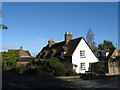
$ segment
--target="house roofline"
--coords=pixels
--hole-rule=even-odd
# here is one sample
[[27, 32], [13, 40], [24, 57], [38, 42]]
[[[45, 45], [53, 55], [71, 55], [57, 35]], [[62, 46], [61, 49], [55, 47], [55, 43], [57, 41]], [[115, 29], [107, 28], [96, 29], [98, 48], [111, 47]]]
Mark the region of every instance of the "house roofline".
[[101, 60], [98, 58], [97, 57], [95, 54], [96, 53], [93, 53], [91, 48], [88, 44], [84, 38], [83, 38], [90, 49], [91, 51], [98, 60], [99, 61]]
[[91, 51], [98, 60], [99, 62], [100, 60], [100, 59], [96, 57], [95, 53], [93, 53], [91, 48], [88, 44], [84, 38], [85, 37], [82, 37], [86, 44], [87, 44]]
[[[78, 45], [82, 39], [84, 37], [78, 37], [81, 38], [79, 42], [76, 46], [76, 47], [71, 55], [72, 56], [75, 50], [78, 46]], [[76, 37], [76, 39], [77, 39], [77, 38]]]

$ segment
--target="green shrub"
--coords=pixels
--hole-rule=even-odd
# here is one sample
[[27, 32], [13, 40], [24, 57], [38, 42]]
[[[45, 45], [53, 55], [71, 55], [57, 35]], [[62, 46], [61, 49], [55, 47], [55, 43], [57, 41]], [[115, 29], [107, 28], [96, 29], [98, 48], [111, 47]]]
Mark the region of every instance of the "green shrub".
[[80, 74], [80, 78], [83, 79], [93, 79], [97, 78], [96, 74], [89, 73], [87, 74]]
[[40, 65], [36, 68], [39, 70], [39, 75], [46, 76], [50, 76], [48, 75], [52, 76], [52, 72], [51, 74], [52, 70], [51, 72], [50, 69], [48, 65]]
[[2, 70], [7, 71], [15, 71], [16, 67], [16, 65], [9, 66], [5, 65], [3, 67], [2, 65]]
[[53, 76], [53, 74], [48, 65], [44, 64], [46, 65], [40, 65], [37, 67], [38, 73], [40, 76]]
[[46, 65], [38, 65], [40, 66], [36, 65], [32, 65], [28, 67], [27, 67], [25, 71], [23, 72], [26, 74], [36, 75], [45, 76], [52, 76], [52, 75], [49, 71], [49, 67]]
[[51, 58], [51, 60], [50, 58], [48, 62], [51, 72], [52, 70], [53, 75], [57, 76], [61, 76], [65, 75], [66, 71], [64, 64], [59, 61], [59, 59], [55, 58]]
[[100, 75], [105, 75], [106, 71], [106, 62], [104, 61], [100, 61], [102, 62], [97, 62], [92, 64], [91, 66], [92, 70], [92, 72], [97, 74]]
[[31, 74], [35, 75], [50, 76], [54, 76], [52, 75], [57, 76], [66, 76], [64, 75], [70, 76], [75, 75], [75, 71], [73, 69], [73, 65], [71, 63], [67, 62], [62, 63], [58, 58], [53, 58], [49, 59], [38, 59], [37, 61], [37, 58], [34, 62], [34, 60], [31, 60], [29, 64], [16, 64], [16, 66], [10, 70], [13, 71], [14, 71], [20, 74]]
[[24, 72], [26, 74], [33, 74], [31, 75], [35, 74], [38, 74], [39, 72], [38, 68], [36, 67], [34, 67], [30, 66], [29, 68], [28, 66]]
[[17, 64], [16, 67], [16, 72], [20, 74], [24, 74], [24, 73], [26, 69], [26, 65], [24, 64]]
[[2, 52], [2, 62], [3, 66], [2, 64], [3, 68], [5, 66], [6, 68], [6, 66], [10, 67], [14, 65], [16, 65], [18, 58], [19, 53], [18, 52], [17, 50], [8, 50], [8, 52]]
[[66, 76], [72, 76], [76, 74], [75, 71], [74, 69], [73, 71], [73, 64], [68, 62], [64, 62], [64, 65], [66, 69]]

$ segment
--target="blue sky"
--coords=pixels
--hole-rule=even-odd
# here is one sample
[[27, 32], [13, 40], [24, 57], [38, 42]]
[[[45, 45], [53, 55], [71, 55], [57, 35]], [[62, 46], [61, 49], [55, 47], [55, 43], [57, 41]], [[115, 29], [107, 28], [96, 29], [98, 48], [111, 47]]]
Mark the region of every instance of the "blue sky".
[[7, 31], [2, 31], [2, 40], [3, 50], [14, 49], [18, 49], [22, 45], [23, 49], [28, 50], [30, 51], [32, 55], [36, 55], [42, 48], [42, 47], [46, 45], [49, 39], [53, 39], [57, 42], [65, 40], [64, 39], [64, 33], [67, 32], [72, 32], [73, 34], [73, 38], [81, 37], [82, 36], [85, 38], [88, 30], [91, 29], [94, 34], [95, 42], [98, 44], [103, 42], [103, 40], [109, 40], [113, 42], [114, 44], [118, 43], [118, 3], [116, 2], [108, 2], [104, 3], [96, 2], [88, 2], [82, 3], [84, 2], [80, 2], [72, 3], [74, 2], [69, 3], [69, 2], [64, 3], [60, 2], [55, 3], [51, 2], [50, 3], [38, 2], [35, 3], [31, 2], [22, 3], [22, 2], [17, 3], [7, 2], [2, 4], [3, 12], [3, 23], [7, 25], [9, 27]]

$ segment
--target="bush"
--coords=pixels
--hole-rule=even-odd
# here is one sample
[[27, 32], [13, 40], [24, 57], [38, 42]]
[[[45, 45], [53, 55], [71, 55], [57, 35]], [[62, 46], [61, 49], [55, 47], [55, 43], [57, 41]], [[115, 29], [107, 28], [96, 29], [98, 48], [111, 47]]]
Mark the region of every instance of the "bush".
[[49, 66], [45, 64], [46, 65], [40, 65], [36, 68], [40, 71], [39, 72], [38, 74], [42, 76], [52, 76], [53, 75], [51, 71], [50, 70]]
[[49, 67], [46, 65], [38, 65], [40, 66], [36, 65], [32, 65], [28, 66], [24, 72], [26, 74], [36, 75], [45, 76], [51, 76], [52, 75], [49, 71]]
[[76, 74], [75, 71], [74, 69], [73, 71], [73, 64], [68, 62], [64, 62], [64, 65], [66, 69], [66, 76], [72, 76]]
[[38, 59], [37, 63], [39, 64], [36, 64], [40, 66], [38, 67], [39, 69], [39, 74], [44, 74], [58, 76], [63, 76], [68, 75], [66, 76], [71, 76], [76, 74], [75, 71], [74, 69], [73, 71], [73, 64], [72, 64], [68, 62], [63, 62], [63, 63], [57, 58], [52, 58], [48, 59]]
[[57, 76], [61, 76], [65, 75], [66, 71], [64, 64], [59, 61], [59, 59], [55, 58], [51, 58], [51, 60], [50, 58], [48, 62], [50, 69], [51, 72], [52, 70], [53, 75]]
[[18, 52], [17, 50], [8, 50], [8, 52], [2, 52], [2, 61], [3, 67], [9, 66], [8, 67], [8, 68], [14, 65], [16, 65], [18, 58], [19, 53]]
[[11, 66], [6, 66], [6, 65], [2, 67], [2, 70], [7, 71], [14, 72], [16, 70], [16, 66], [15, 65], [10, 67]]
[[28, 66], [24, 72], [26, 74], [38, 74], [39, 72], [38, 68], [34, 66], [30, 66], [29, 68]]
[[105, 75], [105, 70], [103, 69], [99, 69], [95, 72], [99, 75]]
[[97, 74], [98, 75], [105, 75], [106, 71], [106, 62], [104, 61], [100, 61], [102, 62], [97, 62], [92, 64], [91, 66], [92, 70], [92, 72]]
[[35, 60], [31, 60], [29, 64], [22, 64], [18, 63], [20, 64], [17, 63], [13, 69], [10, 70], [13, 71], [14, 71], [20, 74], [30, 74], [35, 75], [39, 74], [37, 75], [48, 76], [54, 76], [52, 75], [57, 76], [66, 76], [64, 75], [70, 76], [75, 75], [75, 71], [73, 69], [73, 65], [71, 63], [67, 62], [62, 63], [58, 58], [53, 58], [49, 59], [37, 59], [34, 61]]
[[16, 72], [20, 74], [24, 74], [24, 73], [26, 69], [26, 65], [24, 64], [17, 64], [16, 67]]
[[89, 73], [87, 74], [80, 74], [80, 78], [86, 80], [98, 78], [96, 75], [96, 74]]
[[39, 75], [42, 76], [53, 76], [53, 73], [49, 71], [48, 66], [47, 67], [42, 65], [41, 65], [38, 67], [39, 71]]

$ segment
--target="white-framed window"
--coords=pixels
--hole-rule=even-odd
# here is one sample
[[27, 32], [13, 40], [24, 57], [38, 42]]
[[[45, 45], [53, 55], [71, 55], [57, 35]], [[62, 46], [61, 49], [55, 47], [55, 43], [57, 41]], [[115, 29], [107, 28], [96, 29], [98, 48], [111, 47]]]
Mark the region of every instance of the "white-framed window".
[[85, 70], [85, 63], [80, 63], [80, 68], [81, 70]]
[[85, 58], [85, 50], [80, 50], [80, 58]]

